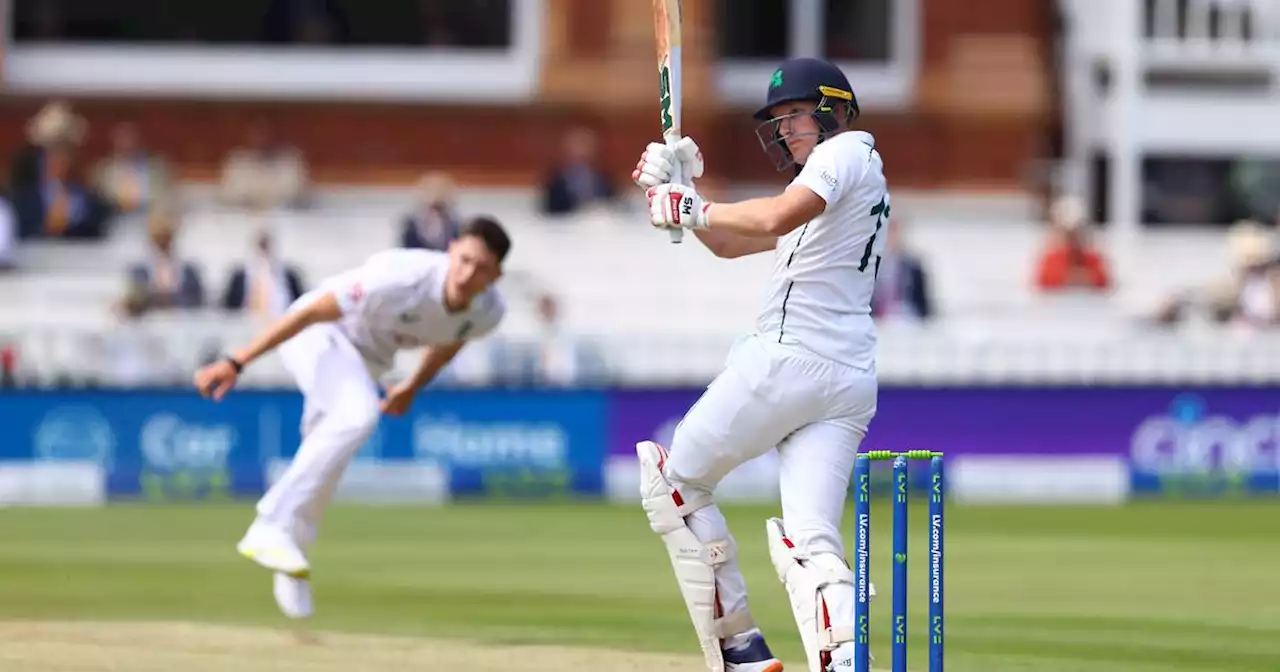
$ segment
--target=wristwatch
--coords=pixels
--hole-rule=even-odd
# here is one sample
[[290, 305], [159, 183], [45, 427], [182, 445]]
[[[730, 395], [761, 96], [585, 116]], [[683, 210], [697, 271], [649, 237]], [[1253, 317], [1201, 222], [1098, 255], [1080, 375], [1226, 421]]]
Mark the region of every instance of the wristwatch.
[[228, 354], [223, 357], [224, 360], [231, 364], [231, 365], [235, 370], [237, 374], [241, 373], [244, 368], [244, 364], [242, 363], [233, 356]]

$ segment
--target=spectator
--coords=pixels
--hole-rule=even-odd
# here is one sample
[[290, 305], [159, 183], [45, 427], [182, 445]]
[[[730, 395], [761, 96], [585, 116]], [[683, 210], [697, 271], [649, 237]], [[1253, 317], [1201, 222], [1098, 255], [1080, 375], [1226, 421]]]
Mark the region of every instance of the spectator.
[[279, 140], [269, 122], [258, 119], [250, 128], [246, 146], [232, 151], [224, 163], [221, 180], [222, 197], [225, 202], [235, 206], [259, 210], [271, 210], [304, 206], [308, 184], [306, 160], [299, 150]]
[[13, 193], [40, 184], [44, 171], [42, 167], [45, 148], [57, 144], [79, 147], [87, 134], [87, 124], [83, 118], [75, 114], [65, 102], [53, 101], [44, 106], [26, 125], [26, 142], [16, 155], [10, 168], [10, 188]]
[[419, 183], [417, 190], [418, 198], [415, 209], [404, 218], [401, 236], [401, 248], [421, 248], [444, 251], [450, 242], [456, 238], [460, 226], [453, 203], [454, 185], [446, 173], [432, 172], [424, 176]]
[[1272, 235], [1259, 222], [1247, 221], [1238, 224], [1229, 232], [1228, 242], [1235, 265], [1234, 280], [1219, 297], [1217, 305], [1219, 312], [1237, 326], [1245, 328], [1268, 328], [1280, 323], [1280, 264]]
[[15, 388], [19, 386], [19, 382], [17, 377], [18, 365], [17, 352], [11, 343], [5, 343], [0, 346], [0, 388], [9, 389]]
[[104, 381], [109, 385], [121, 387], [134, 387], [150, 385], [176, 385], [185, 378], [186, 372], [171, 359], [162, 339], [150, 331], [143, 319], [152, 308], [152, 298], [147, 287], [136, 278], [131, 278], [124, 296], [113, 311], [117, 319], [112, 328], [101, 333], [99, 342]]
[[1280, 261], [1271, 233], [1258, 221], [1242, 220], [1231, 227], [1227, 235], [1228, 254], [1231, 259], [1230, 277], [1224, 281], [1184, 292], [1166, 301], [1156, 313], [1156, 323], [1170, 325], [1181, 322], [1193, 311], [1202, 310], [1210, 320], [1222, 324], [1232, 324], [1243, 329], [1270, 328], [1280, 324]]
[[176, 218], [166, 207], [152, 209], [148, 229], [152, 250], [148, 261], [136, 264], [130, 270], [130, 281], [144, 290], [148, 306], [152, 309], [182, 308], [186, 309], [203, 307], [205, 303], [203, 284], [199, 272], [193, 264], [179, 259], [172, 248], [178, 225]]
[[1048, 244], [1039, 260], [1037, 278], [1037, 286], [1043, 291], [1056, 291], [1073, 289], [1104, 290], [1111, 286], [1111, 280], [1105, 259], [1089, 238], [1083, 206], [1079, 200], [1072, 198], [1062, 198], [1057, 200], [1051, 208], [1050, 222], [1051, 230]]
[[109, 213], [108, 205], [74, 176], [75, 147], [67, 142], [59, 141], [44, 146], [39, 153], [38, 164], [40, 172], [36, 181], [25, 183], [15, 188], [13, 205], [18, 219], [21, 238], [53, 238], [98, 239], [103, 236], [105, 222]]
[[541, 332], [538, 338], [535, 367], [535, 378], [538, 383], [545, 386], [572, 386], [580, 382], [581, 372], [581, 353], [579, 345], [572, 335], [561, 328], [558, 303], [552, 295], [545, 294], [539, 298], [537, 309]]
[[281, 314], [304, 292], [300, 276], [296, 268], [282, 261], [276, 253], [275, 246], [269, 233], [263, 231], [257, 236], [254, 259], [237, 267], [225, 288], [222, 303], [224, 309], [231, 311], [247, 310], [257, 316], [273, 317]]
[[565, 138], [564, 159], [544, 186], [543, 211], [551, 215], [562, 215], [572, 213], [594, 204], [614, 200], [617, 191], [608, 176], [598, 167], [596, 136], [590, 129], [579, 128], [570, 132]]
[[904, 319], [915, 321], [927, 320], [933, 316], [933, 306], [927, 273], [920, 257], [903, 243], [901, 230], [903, 223], [901, 219], [894, 219], [887, 230], [884, 253], [878, 263], [878, 274], [872, 301], [872, 315], [877, 318]]
[[98, 164], [94, 182], [97, 191], [103, 195], [118, 213], [129, 214], [143, 211], [156, 200], [164, 197], [171, 183], [167, 165], [161, 158], [148, 152], [142, 145], [137, 127], [133, 123], [117, 124], [112, 133], [113, 153]]

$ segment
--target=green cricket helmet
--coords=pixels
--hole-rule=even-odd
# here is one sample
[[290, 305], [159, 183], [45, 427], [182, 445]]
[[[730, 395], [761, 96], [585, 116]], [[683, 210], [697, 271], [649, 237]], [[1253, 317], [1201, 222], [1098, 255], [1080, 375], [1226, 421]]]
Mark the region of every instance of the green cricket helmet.
[[794, 163], [794, 158], [781, 135], [781, 124], [798, 114], [772, 116], [774, 106], [795, 101], [813, 101], [817, 106], [811, 114], [820, 130], [816, 133], [820, 144], [841, 130], [845, 123], [853, 121], [860, 113], [856, 97], [846, 76], [835, 64], [822, 59], [803, 57], [786, 60], [774, 73], [770, 81], [765, 105], [754, 114], [754, 118], [762, 122], [756, 127], [756, 135], [767, 156], [773, 161], [777, 170], [781, 171]]

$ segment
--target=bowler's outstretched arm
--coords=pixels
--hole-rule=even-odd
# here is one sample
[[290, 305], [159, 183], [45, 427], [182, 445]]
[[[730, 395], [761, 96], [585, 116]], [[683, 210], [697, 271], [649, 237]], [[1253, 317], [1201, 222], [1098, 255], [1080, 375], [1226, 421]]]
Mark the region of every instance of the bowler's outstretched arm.
[[232, 355], [241, 366], [246, 366], [261, 356], [270, 352], [308, 327], [314, 324], [337, 321], [343, 314], [333, 293], [327, 292], [314, 301], [286, 313], [263, 331], [246, 346], [238, 350]]

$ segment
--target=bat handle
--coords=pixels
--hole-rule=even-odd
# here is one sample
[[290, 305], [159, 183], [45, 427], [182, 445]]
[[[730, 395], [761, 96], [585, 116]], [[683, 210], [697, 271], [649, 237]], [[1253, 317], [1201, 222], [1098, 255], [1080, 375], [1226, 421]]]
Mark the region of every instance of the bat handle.
[[[671, 177], [671, 183], [691, 186], [691, 180], [687, 180], [683, 173], [683, 165], [678, 159], [672, 164]], [[684, 232], [682, 228], [674, 228], [669, 230], [670, 239], [673, 244], [681, 244]], [[674, 148], [681, 138], [677, 133], [666, 136], [665, 141], [668, 146]]]

